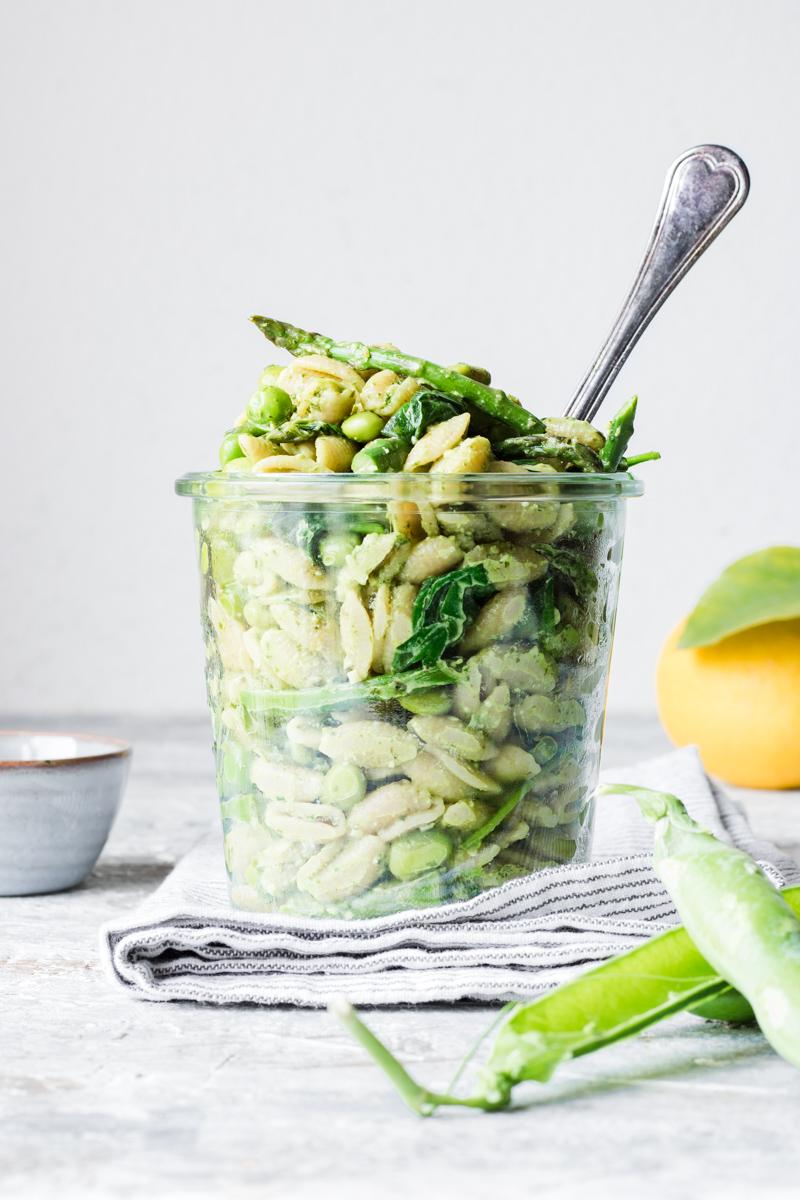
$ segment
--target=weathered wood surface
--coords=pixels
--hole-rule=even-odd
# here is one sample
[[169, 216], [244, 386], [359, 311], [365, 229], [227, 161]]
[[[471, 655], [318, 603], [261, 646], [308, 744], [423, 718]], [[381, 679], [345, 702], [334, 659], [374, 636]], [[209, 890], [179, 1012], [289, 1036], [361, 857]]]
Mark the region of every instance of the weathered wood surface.
[[[85, 886], [60, 896], [0, 900], [0, 1194], [4, 1197], [211, 1197], [308, 1198], [459, 1197], [465, 1200], [502, 1196], [561, 1197], [796, 1197], [800, 1191], [800, 1075], [776, 1058], [755, 1031], [733, 1032], [686, 1018], [565, 1068], [547, 1089], [530, 1085], [524, 1110], [487, 1118], [453, 1111], [426, 1122], [408, 1114], [364, 1055], [324, 1013], [242, 1007], [225, 1010], [135, 1002], [109, 985], [98, 962], [97, 929], [103, 921], [137, 905], [216, 816], [207, 728], [201, 721], [117, 721], [83, 723], [135, 742], [134, 768], [121, 815], [98, 867]], [[442, 1084], [488, 1017], [485, 1007], [459, 1006], [377, 1012], [370, 1018], [376, 1029], [426, 1080]], [[800, 854], [800, 795], [742, 794], [756, 830]], [[617, 720], [610, 725], [606, 764], [630, 762], [666, 748], [653, 722]]]

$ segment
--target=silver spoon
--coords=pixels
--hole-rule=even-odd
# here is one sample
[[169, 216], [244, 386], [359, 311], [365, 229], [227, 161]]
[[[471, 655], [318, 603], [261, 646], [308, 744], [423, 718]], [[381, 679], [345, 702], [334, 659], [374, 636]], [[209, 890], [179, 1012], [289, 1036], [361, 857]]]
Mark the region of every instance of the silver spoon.
[[607, 339], [566, 409], [566, 416], [591, 420], [638, 339], [665, 300], [718, 234], [745, 203], [749, 189], [749, 174], [743, 161], [732, 150], [716, 145], [700, 145], [687, 150], [673, 164], [669, 170], [651, 237], [635, 280]]

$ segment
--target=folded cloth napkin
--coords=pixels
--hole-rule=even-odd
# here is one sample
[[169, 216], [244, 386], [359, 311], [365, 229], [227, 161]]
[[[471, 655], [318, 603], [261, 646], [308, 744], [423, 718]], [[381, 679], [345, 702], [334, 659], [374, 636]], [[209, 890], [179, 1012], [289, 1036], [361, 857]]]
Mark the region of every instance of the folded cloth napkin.
[[[115, 980], [134, 996], [152, 1000], [189, 1000], [221, 1004], [244, 1002], [322, 1007], [335, 995], [365, 1006], [462, 1000], [495, 1001], [531, 996], [564, 981], [579, 969], [635, 947], [641, 941], [677, 923], [676, 911], [651, 866], [653, 832], [630, 798], [607, 797], [598, 804], [592, 862], [543, 870], [462, 902], [360, 921], [243, 912], [230, 907], [218, 833], [201, 841], [138, 910], [103, 927], [101, 950]], [[800, 867], [775, 847], [754, 837], [742, 813], [706, 776], [693, 749], [685, 749], [634, 767], [607, 773], [611, 779], [675, 792], [704, 826], [754, 856], [778, 887], [800, 882]]]

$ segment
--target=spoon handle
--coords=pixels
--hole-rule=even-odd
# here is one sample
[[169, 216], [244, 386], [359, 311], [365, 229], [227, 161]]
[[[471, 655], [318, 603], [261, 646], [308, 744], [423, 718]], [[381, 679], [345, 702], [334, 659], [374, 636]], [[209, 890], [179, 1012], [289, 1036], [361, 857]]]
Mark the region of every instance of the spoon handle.
[[566, 411], [567, 416], [591, 420], [638, 339], [664, 301], [717, 235], [745, 203], [749, 188], [749, 175], [744, 163], [732, 150], [716, 145], [700, 145], [684, 152], [673, 164], [669, 170], [651, 237], [635, 280], [607, 339], [574, 395]]

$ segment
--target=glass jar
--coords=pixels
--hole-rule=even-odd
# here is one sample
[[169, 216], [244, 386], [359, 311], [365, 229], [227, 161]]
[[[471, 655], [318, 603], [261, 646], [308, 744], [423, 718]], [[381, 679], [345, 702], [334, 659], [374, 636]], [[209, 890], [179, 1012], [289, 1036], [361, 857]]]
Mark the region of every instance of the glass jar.
[[176, 491], [193, 498], [210, 707], [231, 901], [246, 910], [363, 918], [465, 898], [541, 868], [586, 860], [589, 851], [623, 543], [624, 501], [643, 490], [630, 475], [560, 474], [519, 470], [456, 477], [424, 474], [186, 475]]

